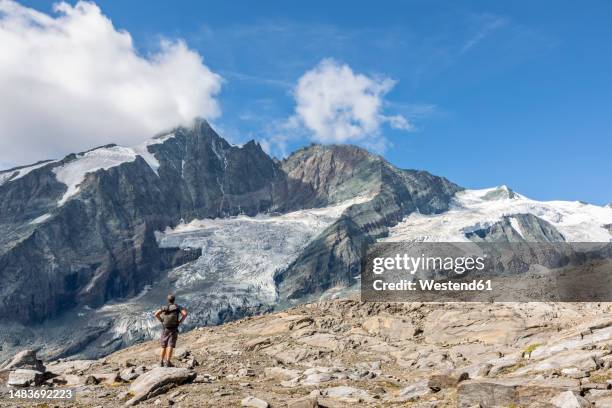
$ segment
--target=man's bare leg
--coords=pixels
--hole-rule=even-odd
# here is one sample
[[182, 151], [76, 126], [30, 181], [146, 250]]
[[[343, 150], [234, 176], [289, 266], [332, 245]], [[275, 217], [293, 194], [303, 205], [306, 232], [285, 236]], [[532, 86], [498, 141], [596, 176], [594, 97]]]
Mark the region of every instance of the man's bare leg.
[[169, 367], [171, 363], [171, 361], [170, 363], [173, 354], [174, 348], [172, 347], [167, 347], [166, 350], [166, 361], [168, 365]]
[[161, 349], [160, 360], [160, 365], [164, 366], [163, 365], [164, 359], [166, 352], [166, 348], [162, 347]]

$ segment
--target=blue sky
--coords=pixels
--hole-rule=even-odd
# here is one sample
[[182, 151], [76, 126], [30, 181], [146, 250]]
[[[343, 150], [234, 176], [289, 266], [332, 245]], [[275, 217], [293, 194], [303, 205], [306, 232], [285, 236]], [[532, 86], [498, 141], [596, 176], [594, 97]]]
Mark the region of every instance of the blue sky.
[[[222, 114], [213, 120], [220, 133], [237, 144], [251, 139], [265, 140], [296, 112], [295, 83], [327, 57], [371, 78], [390, 78], [397, 82], [384, 95], [384, 115], [405, 117], [413, 127], [409, 130], [381, 124], [380, 134], [387, 142], [382, 154], [398, 167], [422, 169], [444, 176], [465, 187], [475, 188], [506, 184], [530, 198], [580, 200], [601, 204], [612, 202], [612, 79], [609, 71], [612, 66], [612, 3], [602, 1], [583, 3], [564, 1], [513, 2], [391, 1], [364, 2], [348, 1], [311, 1], [307, 2], [261, 1], [204, 2], [200, 1], [161, 2], [133, 1], [96, 1], [116, 28], [129, 31], [140, 54], [155, 52], [161, 38], [180, 39], [201, 55], [207, 67], [224, 78], [218, 100]], [[286, 140], [288, 151], [311, 142], [307, 130]], [[21, 4], [52, 14], [50, 2], [27, 1]]]

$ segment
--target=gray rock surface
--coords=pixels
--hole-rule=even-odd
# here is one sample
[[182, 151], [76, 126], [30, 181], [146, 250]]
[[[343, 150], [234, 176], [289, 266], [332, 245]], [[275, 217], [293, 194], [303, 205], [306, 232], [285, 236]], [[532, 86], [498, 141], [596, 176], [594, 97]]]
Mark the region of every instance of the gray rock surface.
[[142, 401], [162, 394], [179, 385], [193, 381], [197, 375], [193, 371], [183, 368], [176, 368], [158, 367], [142, 375], [130, 385], [129, 390], [134, 396], [125, 405], [135, 405]]
[[269, 407], [269, 403], [263, 400], [256, 397], [250, 396], [248, 396], [243, 399], [242, 398], [241, 405], [242, 407], [261, 408], [267, 408]]
[[43, 383], [44, 377], [44, 373], [35, 370], [27, 369], [18, 369], [14, 371], [11, 371], [8, 377], [7, 385], [13, 387], [24, 387], [37, 386]]
[[0, 371], [1, 370], [28, 369], [43, 372], [46, 370], [41, 360], [38, 359], [36, 350], [31, 349], [27, 349], [18, 353], [11, 359], [7, 361], [0, 367]]
[[591, 405], [589, 401], [577, 394], [571, 391], [566, 391], [552, 398], [550, 402], [557, 408], [589, 408]]

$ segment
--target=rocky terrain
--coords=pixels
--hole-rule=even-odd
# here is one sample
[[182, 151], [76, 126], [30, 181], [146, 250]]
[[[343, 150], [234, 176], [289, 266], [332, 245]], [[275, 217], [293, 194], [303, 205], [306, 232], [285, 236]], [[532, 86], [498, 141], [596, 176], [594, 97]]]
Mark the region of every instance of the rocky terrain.
[[[196, 407], [354, 407], [525, 407], [612, 407], [612, 305], [591, 303], [365, 303], [354, 300], [337, 300], [303, 305], [281, 312], [246, 318], [219, 326], [198, 328], [180, 336], [174, 368], [158, 368], [158, 347], [155, 341], [139, 344], [97, 360], [59, 360], [42, 364], [33, 353], [24, 352], [4, 367], [2, 378], [17, 386], [40, 383], [45, 387], [77, 387], [77, 401], [38, 406], [113, 407], [126, 405]], [[27, 406], [8, 401], [5, 397], [0, 406]]]

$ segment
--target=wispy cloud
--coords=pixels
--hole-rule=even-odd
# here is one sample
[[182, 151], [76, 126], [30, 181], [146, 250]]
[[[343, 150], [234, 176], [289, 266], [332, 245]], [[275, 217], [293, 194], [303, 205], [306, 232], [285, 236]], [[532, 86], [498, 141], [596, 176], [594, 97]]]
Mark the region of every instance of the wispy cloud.
[[282, 88], [287, 90], [291, 89], [292, 85], [291, 81], [286, 81], [281, 79], [267, 78], [255, 75], [233, 71], [220, 70], [222, 76], [230, 80], [234, 79], [235, 80], [256, 83], [258, 84], [269, 85]]
[[478, 16], [478, 26], [476, 33], [471, 36], [463, 45], [460, 50], [460, 54], [466, 53], [487, 37], [497, 30], [509, 24], [508, 20], [502, 17], [487, 14]]

